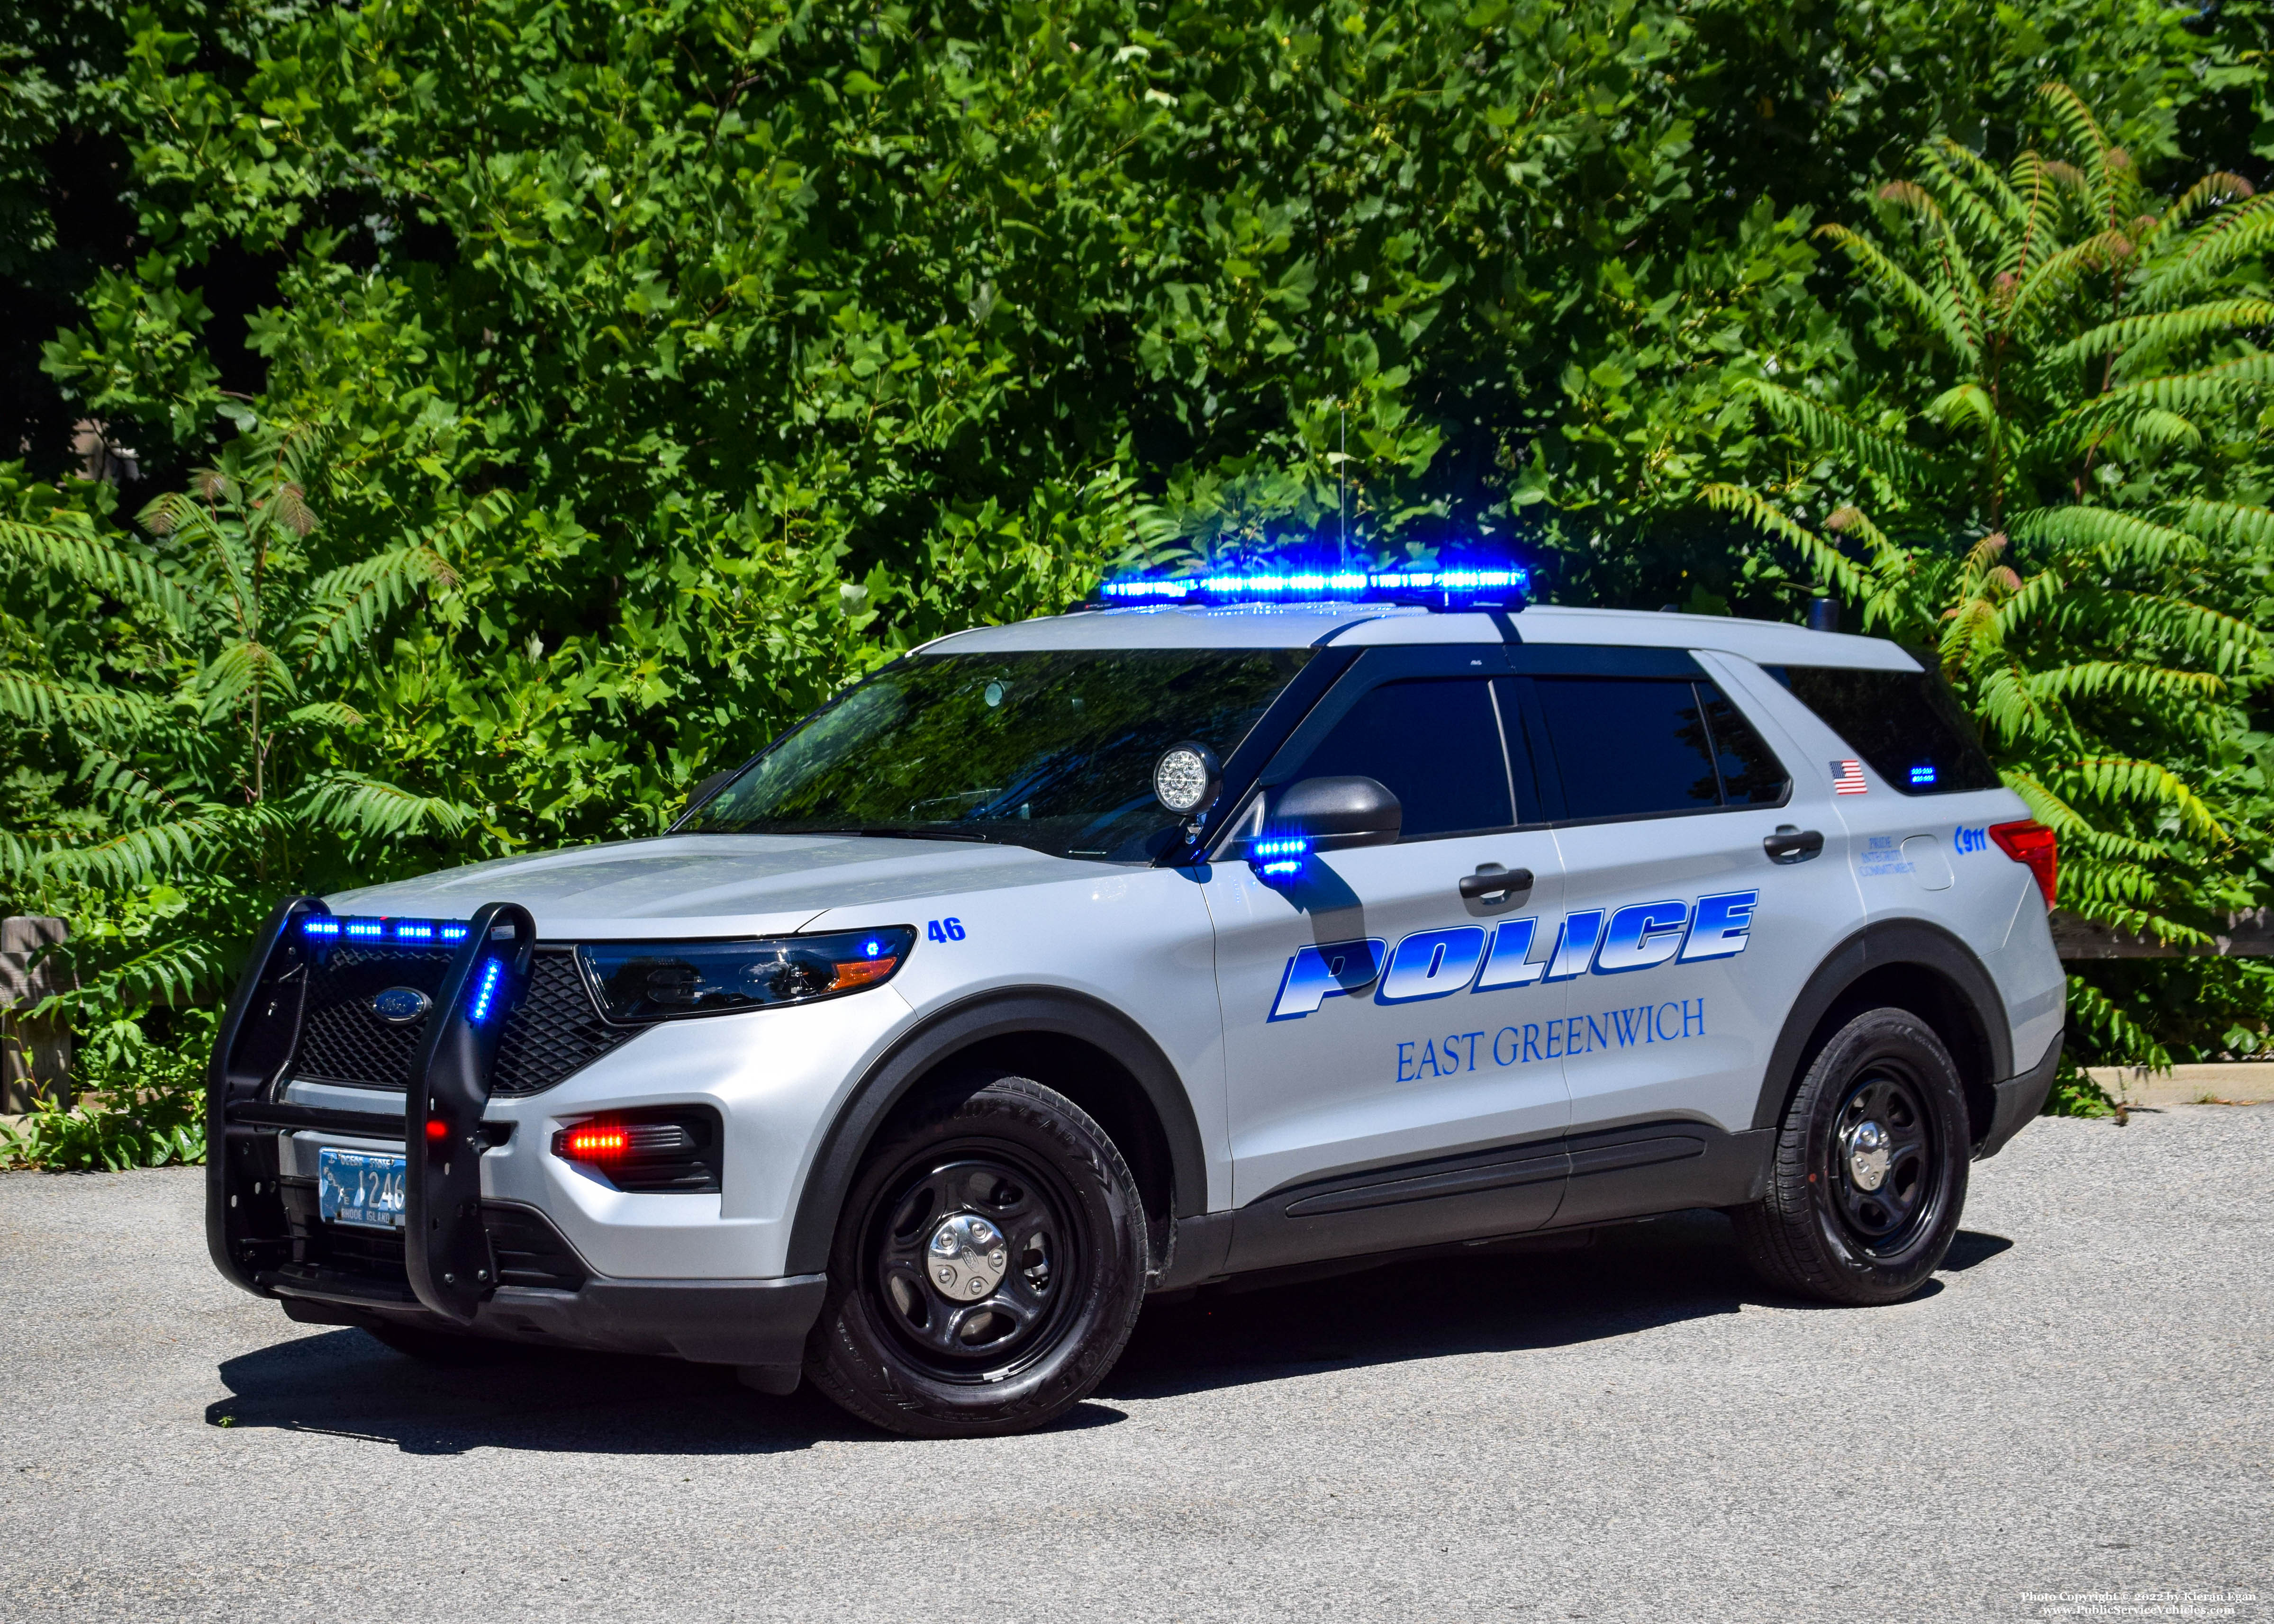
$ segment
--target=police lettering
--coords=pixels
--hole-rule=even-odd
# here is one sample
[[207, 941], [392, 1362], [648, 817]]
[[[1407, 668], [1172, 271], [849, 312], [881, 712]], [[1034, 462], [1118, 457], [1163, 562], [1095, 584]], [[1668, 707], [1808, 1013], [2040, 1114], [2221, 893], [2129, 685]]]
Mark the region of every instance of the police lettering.
[[[1484, 926], [1466, 925], [1414, 932], [1390, 948], [1381, 937], [1305, 946], [1288, 960], [1268, 1019], [1296, 1019], [1315, 1013], [1328, 999], [1367, 995], [1380, 1004], [1419, 1003], [1465, 992], [1474, 994], [1731, 958], [1745, 951], [1760, 893], [1750, 890], [1624, 906], [1614, 911], [1594, 908], [1567, 913], [1550, 932], [1536, 916], [1498, 921], [1488, 936]], [[1650, 1009], [1649, 1017], [1626, 1011], [1548, 1024], [1540, 1041], [1556, 1057], [1626, 1044], [1600, 1022], [1630, 1015], [1639, 1041], [1665, 1041], [1658, 1017], [1667, 1010], [1679, 1029], [1684, 1005], [1671, 1004]], [[1435, 1040], [1418, 1040], [1415, 1066], [1445, 1065]], [[1529, 1050], [1536, 1027], [1508, 1028], [1519, 1048]]]

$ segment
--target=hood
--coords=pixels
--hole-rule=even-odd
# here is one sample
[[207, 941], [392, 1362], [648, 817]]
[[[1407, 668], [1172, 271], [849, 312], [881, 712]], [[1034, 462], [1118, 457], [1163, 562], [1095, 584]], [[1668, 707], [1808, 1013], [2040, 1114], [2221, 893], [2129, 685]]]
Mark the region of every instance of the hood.
[[958, 842], [831, 836], [705, 835], [665, 837], [486, 861], [426, 876], [343, 892], [325, 899], [335, 913], [463, 919], [490, 901], [516, 902], [531, 910], [541, 940], [636, 939], [686, 935], [727, 936], [794, 932], [826, 910], [1067, 880], [1110, 865], [1051, 857], [1020, 847]]

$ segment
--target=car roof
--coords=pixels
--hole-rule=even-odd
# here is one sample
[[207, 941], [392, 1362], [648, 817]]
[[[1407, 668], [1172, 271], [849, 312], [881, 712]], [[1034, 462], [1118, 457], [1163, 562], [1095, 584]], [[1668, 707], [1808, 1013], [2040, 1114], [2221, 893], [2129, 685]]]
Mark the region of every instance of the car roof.
[[1649, 647], [1716, 650], [1763, 663], [1915, 671], [1921, 667], [1904, 650], [1885, 639], [1811, 630], [1786, 623], [1675, 613], [1536, 606], [1511, 613], [1432, 611], [1409, 605], [1323, 602], [1144, 605], [1083, 612], [952, 634], [923, 646], [922, 653], [990, 653], [1113, 649], [1258, 649], [1502, 643], [1504, 624], [1525, 644]]

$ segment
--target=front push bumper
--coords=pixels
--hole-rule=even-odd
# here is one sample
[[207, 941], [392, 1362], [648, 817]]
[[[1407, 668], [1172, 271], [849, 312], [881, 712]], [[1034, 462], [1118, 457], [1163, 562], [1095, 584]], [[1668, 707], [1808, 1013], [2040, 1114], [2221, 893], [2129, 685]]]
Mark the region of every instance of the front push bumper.
[[[807, 1335], [820, 1312], [826, 1278], [819, 1274], [754, 1279], [629, 1279], [594, 1272], [540, 1211], [483, 1198], [480, 1164], [489, 1149], [509, 1139], [515, 1124], [486, 1119], [501, 1020], [527, 978], [534, 925], [512, 905], [491, 904], [477, 913], [426, 1014], [401, 1116], [298, 1105], [278, 1097], [297, 1041], [305, 981], [299, 921], [327, 912], [317, 898], [295, 898], [274, 913], [222, 1024], [207, 1084], [207, 1232], [210, 1253], [222, 1274], [249, 1291], [279, 1300], [301, 1322], [425, 1329], [738, 1365], [752, 1386], [778, 1392], [794, 1387]], [[395, 1235], [351, 1235], [321, 1222], [315, 1182], [287, 1164], [282, 1140], [305, 1130], [338, 1133], [405, 1155], [404, 1224]]]

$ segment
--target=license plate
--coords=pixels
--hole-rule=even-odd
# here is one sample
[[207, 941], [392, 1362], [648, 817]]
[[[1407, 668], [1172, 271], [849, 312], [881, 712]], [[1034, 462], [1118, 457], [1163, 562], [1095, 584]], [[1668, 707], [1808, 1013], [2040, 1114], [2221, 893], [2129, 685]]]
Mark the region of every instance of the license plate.
[[319, 1179], [320, 1216], [324, 1222], [399, 1230], [404, 1224], [404, 1192], [408, 1165], [405, 1156], [322, 1147], [319, 1152]]

